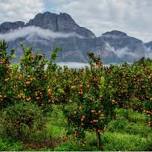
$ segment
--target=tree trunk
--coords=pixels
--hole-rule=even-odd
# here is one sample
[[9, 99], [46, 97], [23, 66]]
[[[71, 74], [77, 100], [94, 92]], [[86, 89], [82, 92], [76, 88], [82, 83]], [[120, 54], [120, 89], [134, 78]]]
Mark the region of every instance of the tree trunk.
[[103, 146], [101, 142], [101, 137], [99, 132], [98, 131], [97, 129], [96, 132], [97, 144], [98, 149], [102, 151], [103, 150]]

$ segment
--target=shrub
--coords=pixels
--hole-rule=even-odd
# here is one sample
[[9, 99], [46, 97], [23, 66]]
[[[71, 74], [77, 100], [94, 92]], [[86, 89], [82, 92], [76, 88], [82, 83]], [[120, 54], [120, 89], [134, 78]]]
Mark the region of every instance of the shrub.
[[16, 104], [5, 109], [2, 113], [2, 117], [4, 134], [5, 136], [10, 137], [16, 139], [25, 140], [30, 138], [31, 134], [38, 130], [41, 130], [44, 124], [44, 119], [42, 113], [42, 112], [37, 105], [30, 103], [25, 103], [21, 102], [21, 103]]

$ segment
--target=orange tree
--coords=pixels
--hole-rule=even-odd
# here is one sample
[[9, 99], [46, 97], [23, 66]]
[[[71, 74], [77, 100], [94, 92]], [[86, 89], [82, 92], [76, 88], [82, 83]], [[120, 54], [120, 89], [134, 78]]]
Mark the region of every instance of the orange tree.
[[[11, 51], [10, 55], [8, 54], [7, 45], [3, 40], [0, 44], [0, 76], [1, 74], [0, 81], [0, 101], [1, 123], [3, 131], [2, 136], [19, 139], [23, 139], [30, 136], [33, 133], [39, 129], [42, 129], [44, 122], [42, 116], [42, 110], [50, 106], [45, 106], [47, 100], [47, 96], [45, 94], [45, 87], [46, 81], [44, 81], [45, 73], [43, 73], [43, 69], [45, 61], [41, 55], [36, 55], [32, 58], [31, 50], [28, 49], [24, 50], [24, 55], [21, 63], [17, 66], [11, 63], [11, 60], [14, 54], [14, 51]], [[37, 102], [37, 100], [33, 100], [38, 96], [34, 92], [36, 88], [40, 94], [44, 98], [41, 98], [41, 102]]]
[[108, 77], [109, 85], [110, 88], [109, 88], [112, 92], [113, 98], [113, 102], [117, 104], [118, 107], [123, 108], [129, 108], [129, 104], [128, 102], [133, 95], [134, 97], [134, 86], [132, 84], [132, 78], [131, 80], [132, 72], [130, 66], [131, 65], [125, 64], [118, 66], [111, 66], [105, 70], [106, 72], [106, 76]]
[[[91, 70], [89, 69], [82, 70], [82, 72], [80, 72], [78, 76], [80, 80], [76, 87], [78, 87], [78, 91], [73, 94], [78, 98], [74, 98], [71, 100], [74, 100], [74, 104], [73, 108], [66, 108], [64, 109], [64, 113], [67, 118], [68, 126], [68, 134], [74, 134], [76, 138], [83, 139], [85, 136], [85, 132], [88, 131], [92, 131], [96, 133], [97, 141], [97, 145], [100, 150], [104, 149], [103, 148], [103, 144], [102, 146], [100, 134], [104, 132], [106, 126], [111, 119], [114, 112], [114, 106], [111, 99], [110, 91], [106, 89], [108, 84], [107, 84], [103, 69], [102, 62], [91, 53], [89, 55], [91, 63]], [[71, 86], [72, 88], [75, 86]]]
[[148, 124], [151, 125], [151, 112], [152, 86], [152, 61], [149, 59], [142, 59], [138, 61], [131, 65], [125, 64], [118, 66], [110, 66], [109, 68], [105, 68], [106, 76], [108, 77], [109, 81], [109, 90], [111, 90], [113, 97], [113, 102], [117, 104], [117, 106], [123, 108], [127, 109], [129, 108], [135, 110], [139, 112], [143, 112], [144, 111], [148, 116]]
[[50, 109], [51, 106], [50, 105], [48, 102], [48, 88], [47, 90], [48, 79], [45, 70], [45, 68], [47, 61], [43, 55], [39, 54], [33, 53], [31, 48], [24, 48], [23, 46], [23, 56], [20, 62], [19, 74], [18, 79], [18, 98], [23, 100], [24, 101], [29, 102], [33, 102], [37, 104], [40, 108], [44, 110], [44, 112]]
[[12, 70], [13, 70], [10, 65], [10, 61], [12, 58], [14, 53], [13, 49], [10, 54], [8, 54], [7, 49], [7, 45], [5, 41], [1, 41], [0, 44], [0, 109], [6, 107], [14, 102], [14, 96], [15, 98], [14, 90], [12, 88], [14, 87], [13, 83]]
[[151, 99], [146, 101], [144, 104], [144, 111], [147, 115], [147, 118], [148, 126], [152, 127], [152, 97]]
[[152, 60], [148, 59], [142, 59], [137, 62], [133, 64], [137, 67], [141, 67], [139, 68], [142, 69], [142, 73], [141, 75], [145, 74], [144, 75], [143, 80], [142, 79], [143, 83], [139, 83], [141, 84], [139, 88], [140, 88], [140, 93], [139, 91], [140, 99], [143, 100], [144, 107], [143, 108], [144, 113], [147, 115], [147, 121], [149, 126], [152, 127]]
[[124, 64], [120, 66], [111, 66], [107, 71], [106, 69], [107, 76], [109, 79], [109, 84], [111, 87], [111, 91], [113, 91], [113, 97], [114, 101], [118, 106], [119, 107], [124, 108], [126, 109], [131, 108], [134, 110], [136, 110], [142, 112], [143, 110], [144, 105], [144, 101], [145, 101], [149, 99], [151, 95], [149, 91], [151, 86], [150, 85], [150, 81], [151, 81], [143, 68], [139, 66], [133, 65]]
[[75, 96], [74, 95], [75, 91], [79, 89], [75, 86], [79, 83], [80, 80], [79, 79], [78, 73], [79, 75], [79, 70], [71, 69], [70, 69], [66, 67], [61, 68], [55, 64], [56, 57], [57, 59], [57, 53], [61, 50], [58, 48], [56, 49], [55, 49], [51, 55], [51, 57], [48, 63], [48, 66], [46, 70], [47, 76], [49, 81], [48, 84], [48, 90], [49, 102], [52, 102], [50, 103], [61, 105], [62, 109], [65, 105], [69, 104], [69, 100], [71, 102], [73, 97], [77, 97]]

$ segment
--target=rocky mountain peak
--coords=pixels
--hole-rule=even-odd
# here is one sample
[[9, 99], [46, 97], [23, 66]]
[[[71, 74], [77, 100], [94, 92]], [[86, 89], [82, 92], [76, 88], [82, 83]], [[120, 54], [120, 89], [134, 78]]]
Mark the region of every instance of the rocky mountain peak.
[[40, 13], [38, 14], [25, 25], [28, 26], [36, 26], [40, 27], [44, 29], [49, 29], [55, 32], [70, 33], [72, 32], [80, 35], [86, 38], [91, 38], [96, 36], [89, 30], [85, 28], [79, 26], [73, 19], [69, 14], [65, 13], [56, 14], [54, 13], [46, 12], [44, 13]]
[[152, 49], [152, 41], [145, 43], [145, 46], [150, 49]]
[[28, 26], [36, 26], [46, 29], [51, 29], [52, 31], [56, 31], [57, 14], [52, 13], [48, 12], [44, 12], [46, 13], [40, 13], [38, 14], [25, 25]]
[[120, 31], [114, 30], [113, 31], [107, 32], [102, 35], [105, 36], [111, 36], [122, 37], [126, 37], [128, 35], [125, 33]]
[[23, 27], [24, 27], [25, 23], [21, 21], [17, 21], [15, 22], [5, 22], [0, 25], [0, 33], [5, 33], [10, 31], [13, 30]]
[[47, 12], [43, 13], [40, 13], [38, 14], [25, 25], [28, 26], [38, 26], [45, 29], [49, 29], [56, 32], [60, 31], [61, 32], [66, 32], [64, 31], [69, 32], [67, 31], [71, 32], [74, 29], [78, 28], [78, 26], [72, 18], [71, 16], [65, 13], [56, 14], [54, 13]]
[[90, 30], [83, 27], [80, 27], [73, 19], [69, 14], [65, 13], [55, 14], [56, 13], [47, 12], [43, 12], [45, 13], [40, 13], [38, 14], [32, 19], [27, 23], [25, 25], [25, 23], [21, 21], [13, 22], [5, 22], [0, 25], [0, 33], [6, 33], [8, 32], [19, 28], [32, 26], [39, 27], [43, 29], [48, 29], [54, 32], [67, 33], [71, 33], [79, 35], [85, 38], [95, 38], [95, 37], [94, 33], [90, 31]]

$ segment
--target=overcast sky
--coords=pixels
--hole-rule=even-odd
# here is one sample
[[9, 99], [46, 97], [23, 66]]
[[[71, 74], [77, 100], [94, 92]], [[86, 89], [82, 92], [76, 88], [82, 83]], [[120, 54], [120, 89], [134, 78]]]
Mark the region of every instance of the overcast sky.
[[76, 22], [81, 26], [87, 27], [91, 30], [98, 36], [107, 31], [114, 30], [118, 30], [126, 32], [129, 35], [142, 39], [144, 41], [152, 41], [152, 0], [0, 0], [0, 23], [7, 21], [14, 21], [18, 20], [27, 21], [32, 18], [38, 13], [47, 11], [59, 13], [60, 12], [65, 12], [71, 15]]

